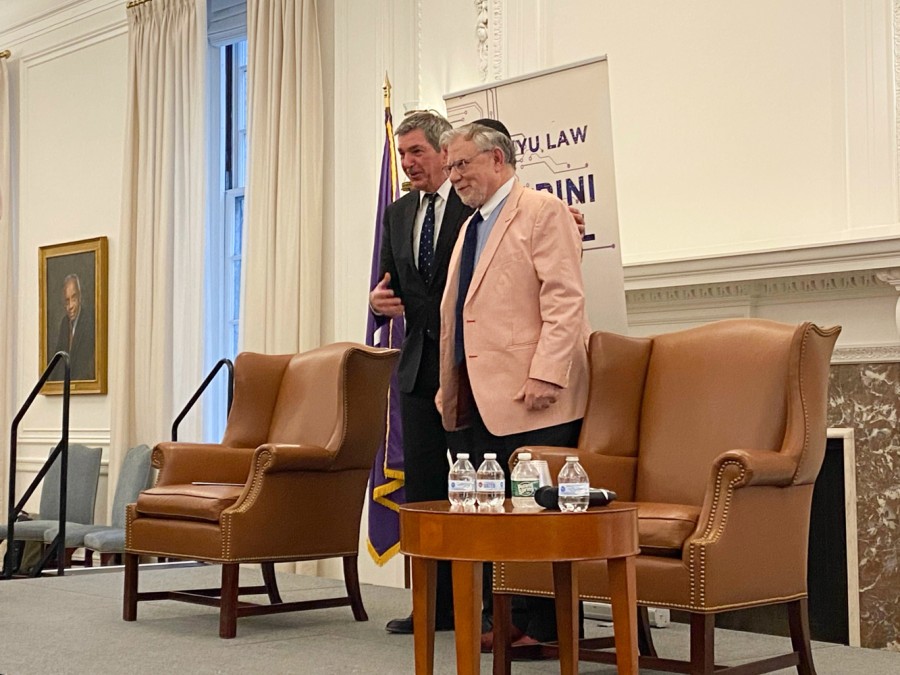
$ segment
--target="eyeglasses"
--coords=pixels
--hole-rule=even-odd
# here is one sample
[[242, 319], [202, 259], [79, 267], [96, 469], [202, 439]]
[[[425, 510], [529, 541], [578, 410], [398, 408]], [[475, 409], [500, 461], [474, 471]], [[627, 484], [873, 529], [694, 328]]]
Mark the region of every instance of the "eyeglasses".
[[492, 152], [492, 149], [478, 151], [479, 152], [467, 159], [461, 159], [442, 167], [442, 169], [449, 175], [455, 168], [460, 175], [465, 174], [469, 165], [475, 158], [481, 154]]

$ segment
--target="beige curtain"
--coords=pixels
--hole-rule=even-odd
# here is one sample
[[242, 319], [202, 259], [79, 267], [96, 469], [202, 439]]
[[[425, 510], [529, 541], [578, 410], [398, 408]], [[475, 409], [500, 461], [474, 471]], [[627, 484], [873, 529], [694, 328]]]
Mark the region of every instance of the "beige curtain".
[[11, 130], [10, 86], [7, 59], [0, 57], [0, 315], [7, 318], [0, 332], [0, 435], [0, 482], [0, 494], [3, 498], [0, 510], [5, 523], [8, 482], [7, 465], [9, 434], [9, 425], [13, 408], [17, 402], [13, 400], [14, 392], [15, 340], [13, 334], [16, 328], [16, 299], [14, 277], [15, 234], [12, 223]]
[[[248, 0], [248, 146], [247, 217], [245, 221], [241, 349], [269, 353], [291, 353], [310, 349], [320, 345], [323, 237], [323, 92], [316, 5], [314, 0]], [[279, 564], [280, 569], [315, 575], [318, 562]]]
[[248, 129], [249, 145], [244, 277], [242, 306], [242, 349], [271, 353], [287, 353], [307, 350], [320, 344], [322, 275], [323, 155], [323, 92], [316, 6], [315, 0], [248, 0]]
[[[110, 356], [112, 421], [110, 456], [110, 496], [125, 452], [138, 443], [152, 444], [169, 439], [172, 420], [202, 380], [203, 324], [203, 251], [205, 220], [205, 182], [206, 0], [152, 0], [129, 9], [128, 99], [121, 234], [112, 251], [117, 263], [112, 288], [114, 299]], [[179, 439], [200, 440], [200, 424], [195, 413], [179, 429]]]

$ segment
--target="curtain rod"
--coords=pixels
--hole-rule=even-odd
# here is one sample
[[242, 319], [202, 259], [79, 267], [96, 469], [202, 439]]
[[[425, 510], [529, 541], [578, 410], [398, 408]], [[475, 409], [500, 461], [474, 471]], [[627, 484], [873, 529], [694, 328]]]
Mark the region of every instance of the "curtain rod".
[[151, 1], [152, 0], [133, 0], [129, 2], [128, 2], [126, 6], [126, 9], [130, 9], [132, 8]]
[[0, 59], [2, 59], [9, 58], [11, 55], [11, 51], [7, 49], [7, 50], [0, 51]]

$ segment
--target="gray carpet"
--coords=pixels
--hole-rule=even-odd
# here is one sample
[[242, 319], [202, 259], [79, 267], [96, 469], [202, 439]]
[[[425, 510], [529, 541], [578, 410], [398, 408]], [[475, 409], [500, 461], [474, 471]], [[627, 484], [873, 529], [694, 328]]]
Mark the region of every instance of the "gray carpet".
[[[232, 640], [219, 640], [217, 609], [169, 601], [139, 603], [137, 621], [129, 624], [121, 620], [122, 572], [118, 571], [51, 578], [0, 581], [0, 674], [13, 675], [68, 673], [292, 673], [338, 675], [353, 673], [413, 673], [413, 637], [386, 634], [383, 626], [389, 619], [408, 614], [411, 604], [408, 590], [364, 585], [363, 596], [370, 621], [355, 622], [348, 607], [239, 619], [237, 637]], [[900, 671], [900, 654], [816, 642], [814, 652], [818, 675], [897, 675]], [[717, 633], [717, 663], [733, 664], [789, 650], [789, 640], [720, 629]], [[161, 590], [218, 585], [219, 567], [200, 567], [141, 571], [141, 590]], [[279, 573], [279, 583], [284, 601], [342, 595], [343, 582]], [[659, 655], [683, 659], [688, 653], [687, 627], [673, 625], [653, 632]], [[435, 673], [455, 674], [453, 632], [436, 634]], [[513, 674], [559, 673], [557, 661], [514, 663]], [[579, 673], [613, 674], [614, 667], [582, 662]], [[611, 628], [588, 619], [588, 635], [611, 634]], [[260, 573], [253, 568], [242, 570], [242, 584], [260, 583]], [[491, 656], [482, 656], [482, 673], [491, 673]]]

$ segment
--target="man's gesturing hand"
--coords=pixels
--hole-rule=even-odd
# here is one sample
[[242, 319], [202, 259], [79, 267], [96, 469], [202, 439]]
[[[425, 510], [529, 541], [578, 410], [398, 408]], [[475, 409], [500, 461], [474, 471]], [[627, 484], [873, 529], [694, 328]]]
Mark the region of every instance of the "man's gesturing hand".
[[383, 278], [370, 293], [369, 298], [369, 302], [370, 306], [375, 313], [383, 315], [392, 318], [400, 316], [404, 313], [405, 309], [401, 299], [397, 297], [390, 287], [390, 273], [385, 273]]

